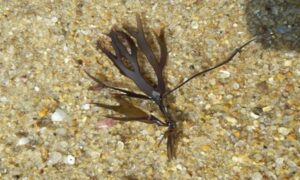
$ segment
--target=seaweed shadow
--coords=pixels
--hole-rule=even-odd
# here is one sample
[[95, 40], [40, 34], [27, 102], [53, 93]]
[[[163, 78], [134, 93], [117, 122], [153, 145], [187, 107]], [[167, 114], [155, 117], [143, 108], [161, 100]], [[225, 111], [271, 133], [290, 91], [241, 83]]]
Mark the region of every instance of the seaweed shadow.
[[294, 50], [300, 51], [300, 0], [249, 0], [246, 7], [247, 22], [250, 32], [254, 35], [268, 33], [273, 33], [276, 38], [265, 40], [261, 39], [261, 42], [265, 48], [271, 48], [279, 50], [285, 49]]

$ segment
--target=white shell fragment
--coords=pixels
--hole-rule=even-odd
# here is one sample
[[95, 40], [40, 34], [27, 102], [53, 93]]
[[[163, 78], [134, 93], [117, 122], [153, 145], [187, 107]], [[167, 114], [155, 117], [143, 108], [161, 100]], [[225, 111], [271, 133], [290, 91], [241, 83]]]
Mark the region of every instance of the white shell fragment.
[[229, 71], [221, 70], [220, 69], [219, 76], [220, 78], [224, 79], [229, 78], [231, 74], [230, 73]]
[[19, 139], [17, 143], [18, 146], [20, 146], [28, 144], [30, 142], [29, 138], [25, 137], [23, 137]]
[[74, 165], [76, 161], [75, 157], [71, 155], [67, 155], [66, 158], [65, 156], [63, 162], [66, 164], [70, 165]]
[[59, 122], [67, 119], [68, 117], [67, 113], [63, 111], [64, 110], [58, 108], [58, 110], [57, 108], [53, 114], [52, 113], [51, 120], [54, 122]]
[[89, 110], [90, 108], [90, 104], [83, 104], [81, 107], [82, 110]]

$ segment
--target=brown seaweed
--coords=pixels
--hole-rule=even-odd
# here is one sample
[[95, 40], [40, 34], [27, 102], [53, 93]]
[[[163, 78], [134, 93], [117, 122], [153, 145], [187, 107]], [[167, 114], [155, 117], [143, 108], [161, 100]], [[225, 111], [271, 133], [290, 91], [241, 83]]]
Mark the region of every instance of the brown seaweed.
[[[158, 58], [154, 53], [147, 40], [140, 17], [137, 14], [136, 18], [137, 22], [137, 26], [136, 28], [125, 26], [122, 29], [114, 28], [108, 33], [108, 36], [111, 40], [111, 44], [114, 52], [112, 52], [103, 46], [99, 40], [97, 43], [97, 49], [101, 50], [118, 69], [120, 73], [132, 80], [136, 85], [144, 94], [140, 94], [119, 88], [106, 85], [106, 84], [88, 73], [86, 74], [95, 81], [96, 81], [99, 87], [112, 89], [121, 93], [115, 97], [120, 105], [114, 106], [98, 103], [94, 104], [100, 107], [110, 109], [125, 115], [125, 117], [116, 117], [108, 116], [114, 119], [122, 121], [135, 121], [167, 127], [168, 129], [165, 133], [164, 137], [167, 138], [167, 152], [169, 160], [170, 160], [176, 157], [176, 145], [178, 137], [178, 132], [177, 123], [167, 107], [166, 96], [184, 85], [195, 77], [202, 75], [223, 65], [228, 63], [246, 46], [257, 38], [252, 39], [233, 51], [233, 52], [227, 59], [216, 65], [203, 71], [197, 73], [192, 76], [172, 89], [167, 91], [166, 83], [164, 79], [163, 72], [168, 56], [168, 52], [163, 29], [159, 34], [155, 34], [155, 39], [159, 47], [160, 56]], [[153, 101], [159, 108], [165, 119], [163, 119], [156, 117], [131, 104], [130, 101], [124, 99], [124, 96], [129, 97]], [[138, 52], [141, 52], [153, 69], [157, 79], [155, 83], [149, 81], [141, 72], [141, 67], [138, 60]]]

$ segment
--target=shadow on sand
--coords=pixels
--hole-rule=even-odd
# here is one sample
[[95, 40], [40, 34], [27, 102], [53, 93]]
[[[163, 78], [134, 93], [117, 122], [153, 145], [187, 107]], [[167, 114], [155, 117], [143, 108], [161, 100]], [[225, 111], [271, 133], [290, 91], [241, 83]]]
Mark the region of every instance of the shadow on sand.
[[280, 50], [284, 49], [295, 50], [300, 51], [300, 0], [249, 0], [246, 7], [247, 21], [248, 26], [250, 32], [254, 35], [266, 33], [273, 33], [276, 38], [267, 40], [261, 42], [265, 48], [272, 48]]

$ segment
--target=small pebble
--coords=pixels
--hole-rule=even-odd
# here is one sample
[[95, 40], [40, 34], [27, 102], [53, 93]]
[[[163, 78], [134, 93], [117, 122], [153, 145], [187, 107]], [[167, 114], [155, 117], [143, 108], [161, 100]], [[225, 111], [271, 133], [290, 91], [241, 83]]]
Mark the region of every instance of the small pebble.
[[237, 166], [235, 166], [232, 168], [234, 172], [239, 173], [241, 171], [241, 167]]
[[295, 127], [295, 131], [296, 135], [300, 141], [300, 126], [299, 125]]
[[276, 158], [275, 163], [276, 163], [276, 167], [281, 167], [283, 165], [284, 159], [285, 158]]
[[[63, 49], [66, 53], [69, 49], [67, 45], [64, 45], [63, 48]], [[66, 64], [69, 62], [68, 58], [65, 58], [64, 60], [64, 64], [65, 62]]]
[[101, 120], [103, 121], [98, 121], [95, 125], [96, 128], [99, 129], [104, 129], [109, 128], [115, 125], [116, 123], [117, 125], [117, 121], [113, 120], [115, 119], [110, 118], [106, 118], [106, 119]]
[[90, 108], [90, 104], [83, 104], [81, 107], [82, 110], [89, 110]]
[[239, 157], [233, 156], [232, 159], [233, 162], [238, 163], [243, 163], [243, 159]]
[[267, 82], [270, 84], [275, 84], [275, 81], [273, 77], [270, 77]]
[[288, 60], [284, 62], [284, 66], [291, 66], [292, 65], [292, 61], [290, 60]]
[[123, 150], [124, 148], [124, 143], [122, 141], [118, 141], [117, 144], [117, 149], [119, 150]]
[[229, 71], [221, 70], [219, 76], [220, 78], [224, 79], [229, 78], [231, 74], [230, 73]]
[[55, 23], [58, 21], [58, 18], [56, 17], [52, 17], [51, 20], [54, 24]]
[[267, 94], [269, 91], [269, 86], [267, 82], [265, 81], [261, 81], [263, 82], [260, 82], [255, 85], [257, 89], [258, 90], [262, 92], [263, 93]]
[[28, 144], [30, 142], [29, 138], [25, 137], [23, 137], [19, 139], [17, 143], [18, 146], [20, 146]]
[[65, 141], [61, 141], [57, 143], [55, 143], [56, 150], [62, 151], [66, 150], [69, 144], [70, 143], [68, 143]]
[[[64, 59], [64, 63], [66, 64], [70, 61], [70, 57], [69, 59], [68, 57]], [[65, 51], [66, 51], [66, 50], [65, 49]]]
[[141, 134], [144, 135], [148, 135], [149, 134], [147, 130], [145, 129], [141, 131]]
[[206, 104], [204, 108], [207, 110], [211, 108], [211, 105], [210, 104]]
[[37, 93], [38, 92], [40, 91], [40, 88], [37, 86], [35, 86], [34, 89]]
[[300, 70], [295, 70], [296, 75], [299, 76], [300, 76]]
[[256, 129], [255, 126], [251, 125], [250, 126], [246, 126], [246, 129], [250, 132], [251, 132]]
[[46, 135], [47, 131], [47, 127], [42, 127], [42, 129], [41, 127], [39, 131], [40, 135], [44, 136], [42, 135]]
[[288, 168], [293, 169], [299, 172], [300, 170], [300, 169], [296, 163], [295, 164], [294, 160], [288, 159], [286, 160], [286, 164], [290, 167]]
[[[8, 79], [5, 79], [1, 81], [1, 85], [6, 86], [8, 86], [10, 82]], [[300, 74], [300, 73], [299, 72], [299, 74]]]
[[257, 153], [253, 155], [253, 158], [257, 161], [261, 161], [263, 158], [263, 156], [259, 153]]
[[192, 29], [198, 29], [199, 25], [197, 22], [198, 21], [192, 21], [191, 24]]
[[181, 171], [185, 170], [185, 167], [180, 164], [177, 164], [176, 167], [179, 171]]
[[274, 173], [275, 172], [270, 171], [266, 171], [265, 173], [269, 180], [270, 179], [278, 179]]
[[264, 177], [260, 174], [262, 173], [256, 172], [252, 175], [251, 180], [260, 180]]
[[295, 51], [290, 51], [284, 54], [287, 58], [294, 58], [298, 55], [297, 51], [293, 50]]
[[278, 130], [279, 133], [285, 136], [289, 134], [290, 132], [290, 130], [284, 127], [279, 127]]
[[235, 125], [237, 122], [237, 120], [233, 117], [228, 116], [224, 118], [226, 119], [226, 120], [233, 125]]
[[8, 102], [8, 101], [7, 97], [3, 96], [0, 96], [0, 102], [4, 103], [7, 102]]
[[276, 29], [277, 32], [280, 33], [286, 33], [290, 30], [289, 29], [286, 25], [280, 25], [282, 26], [278, 26]]
[[52, 113], [51, 120], [54, 122], [60, 122], [67, 119], [68, 117], [67, 113], [63, 111], [64, 110], [58, 108], [58, 110], [57, 108], [53, 114]]
[[63, 162], [66, 164], [70, 165], [74, 165], [76, 161], [75, 157], [71, 155], [69, 155], [65, 157], [64, 158]]
[[49, 157], [47, 163], [49, 165], [54, 165], [60, 162], [62, 158], [62, 154], [58, 152], [54, 151], [55, 152], [51, 152], [49, 153]]
[[216, 85], [216, 79], [213, 78], [209, 80], [209, 82], [212, 86]]
[[262, 108], [263, 112], [268, 112], [272, 110], [272, 106], [267, 106]]
[[257, 119], [260, 117], [260, 116], [252, 112], [251, 111], [250, 115], [252, 118]]
[[229, 94], [224, 97], [227, 99], [232, 99], [233, 97], [233, 95]]
[[239, 84], [235, 82], [236, 83], [233, 83], [232, 87], [236, 90], [237, 90], [241, 87], [240, 86]]
[[8, 53], [10, 54], [14, 54], [15, 50], [14, 46], [13, 45], [9, 46], [9, 48], [7, 50]]
[[62, 135], [62, 136], [67, 134], [67, 130], [64, 128], [59, 128], [55, 130], [55, 133], [58, 135]]

